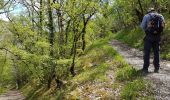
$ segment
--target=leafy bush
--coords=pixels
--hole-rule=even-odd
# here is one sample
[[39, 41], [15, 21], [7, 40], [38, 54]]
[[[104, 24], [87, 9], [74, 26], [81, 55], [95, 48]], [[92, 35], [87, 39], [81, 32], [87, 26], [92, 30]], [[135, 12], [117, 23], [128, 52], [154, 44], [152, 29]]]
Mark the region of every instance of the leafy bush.
[[117, 70], [116, 75], [116, 79], [119, 81], [125, 81], [132, 80], [139, 76], [139, 75], [136, 69], [134, 69], [134, 68], [127, 65], [124, 65], [124, 67]]

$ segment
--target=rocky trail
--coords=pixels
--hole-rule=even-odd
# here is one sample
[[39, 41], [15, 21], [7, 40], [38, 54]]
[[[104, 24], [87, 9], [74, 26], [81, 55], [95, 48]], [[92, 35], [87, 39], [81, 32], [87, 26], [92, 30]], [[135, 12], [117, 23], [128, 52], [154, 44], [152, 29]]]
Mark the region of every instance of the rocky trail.
[[0, 96], [0, 100], [24, 100], [24, 96], [21, 94], [23, 93], [21, 93], [17, 90], [11, 90], [1, 95]]
[[[154, 67], [152, 63], [153, 60], [151, 59], [150, 61], [149, 74], [148, 74], [144, 77], [149, 80], [151, 80], [152, 83], [154, 88], [155, 88], [156, 100], [170, 100], [170, 61], [162, 60], [161, 61], [160, 65], [161, 65], [159, 73], [154, 73], [153, 70], [154, 72]], [[127, 45], [116, 40], [111, 41], [110, 43], [113, 47], [113, 48], [117, 50], [120, 54], [121, 55], [125, 58], [126, 61], [137, 69], [142, 69], [143, 63], [143, 52], [133, 48], [131, 48]]]

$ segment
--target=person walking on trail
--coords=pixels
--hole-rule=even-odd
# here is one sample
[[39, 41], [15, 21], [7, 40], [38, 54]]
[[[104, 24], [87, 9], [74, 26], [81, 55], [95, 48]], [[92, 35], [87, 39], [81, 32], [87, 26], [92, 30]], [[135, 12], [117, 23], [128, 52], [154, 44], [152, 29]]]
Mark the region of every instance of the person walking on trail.
[[159, 53], [159, 49], [161, 37], [161, 34], [164, 28], [165, 24], [164, 17], [160, 14], [157, 12], [156, 12], [154, 8], [149, 8], [149, 9], [148, 13], [144, 16], [141, 24], [141, 28], [145, 31], [146, 34], [144, 40], [144, 62], [142, 70], [142, 72], [148, 73], [148, 69], [150, 62], [150, 56], [151, 48], [153, 49], [154, 57], [153, 63], [154, 67], [155, 67], [154, 72], [157, 73], [159, 72], [160, 64]]

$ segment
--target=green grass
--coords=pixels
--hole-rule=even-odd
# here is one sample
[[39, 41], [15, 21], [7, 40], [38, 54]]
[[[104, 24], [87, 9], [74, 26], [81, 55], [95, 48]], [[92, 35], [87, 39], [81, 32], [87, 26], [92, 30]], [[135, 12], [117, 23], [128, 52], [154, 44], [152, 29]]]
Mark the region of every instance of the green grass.
[[116, 79], [119, 81], [129, 81], [134, 79], [138, 77], [140, 77], [139, 74], [139, 72], [134, 68], [130, 66], [126, 65], [126, 66], [117, 70], [116, 75]]
[[169, 29], [165, 30], [165, 31], [162, 37], [161, 48], [161, 57], [164, 59], [170, 60], [170, 29]]
[[121, 31], [116, 34], [115, 39], [119, 40], [129, 45], [130, 46], [141, 49], [143, 48], [142, 44], [143, 45], [144, 32], [141, 32], [143, 31], [139, 28], [137, 27], [133, 29], [129, 29], [123, 30]]
[[97, 68], [92, 68], [85, 71], [73, 78], [73, 81], [80, 84], [84, 83], [88, 81], [92, 81], [98, 79], [96, 80], [101, 80], [106, 79], [104, 77], [104, 73], [106, 73], [107, 69], [108, 71], [109, 65], [105, 63], [106, 64], [104, 64], [97, 66], [95, 67]]
[[38, 85], [37, 81], [35, 80], [34, 79], [31, 83], [31, 81], [25, 85], [25, 86], [21, 88], [21, 90], [24, 95], [26, 99], [27, 100], [62, 100], [64, 96], [63, 97], [63, 93], [64, 93], [62, 89], [56, 89], [54, 84], [53, 83], [54, 87], [53, 85], [49, 90], [47, 87], [43, 85]]
[[137, 99], [142, 100], [140, 99], [145, 100], [154, 100], [154, 95], [153, 90], [154, 90], [151, 85], [147, 81], [143, 79], [143, 76], [140, 71], [137, 70], [131, 66], [124, 62], [123, 61], [120, 68], [119, 66], [116, 70], [116, 78], [117, 82], [114, 86], [113, 88], [118, 87], [118, 85], [121, 85], [120, 98], [123, 100], [135, 100]]
[[153, 93], [153, 91], [149, 90], [152, 88], [148, 87], [149, 85], [149, 83], [148, 83], [144, 80], [141, 78], [137, 78], [139, 79], [136, 79], [131, 82], [130, 82], [123, 86], [121, 93], [121, 98], [125, 100], [135, 100], [137, 97], [139, 100], [143, 99], [141, 100], [154, 100]]
[[99, 79], [99, 80], [102, 79], [104, 80], [105, 78], [104, 76], [105, 74], [113, 64], [112, 61], [116, 60], [118, 57], [119, 56], [117, 52], [109, 45], [108, 40], [109, 39], [102, 39], [95, 42], [86, 49], [85, 54], [87, 54], [81, 57], [80, 57], [76, 63], [77, 69], [82, 69], [83, 71], [77, 75], [77, 76], [73, 78], [73, 81], [75, 81], [79, 83], [85, 83], [85, 82], [94, 80]]
[[122, 87], [120, 93], [120, 98], [123, 100], [137, 100], [135, 99], [144, 100], [154, 100], [154, 94], [153, 90], [154, 90], [150, 84], [150, 83], [143, 79], [143, 78], [142, 74], [131, 66], [130, 66], [126, 64], [123, 64], [125, 65], [122, 68], [118, 68], [116, 72], [116, 80], [119, 82], [116, 82], [122, 85]]
[[0, 94], [1, 94], [7, 91], [7, 89], [2, 87], [0, 87]]

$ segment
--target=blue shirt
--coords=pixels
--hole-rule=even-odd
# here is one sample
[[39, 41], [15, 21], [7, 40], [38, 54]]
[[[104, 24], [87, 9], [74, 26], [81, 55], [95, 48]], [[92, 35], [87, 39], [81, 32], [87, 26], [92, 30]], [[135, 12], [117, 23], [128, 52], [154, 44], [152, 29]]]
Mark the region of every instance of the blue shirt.
[[[152, 12], [147, 14], [143, 17], [142, 23], [141, 23], [140, 27], [141, 27], [145, 32], [146, 29], [149, 21], [150, 19], [150, 15], [154, 15], [154, 14], [157, 14], [160, 15], [164, 23], [165, 22], [164, 17], [160, 14], [157, 13], [156, 12], [154, 13], [154, 12]], [[149, 14], [151, 14], [149, 15]]]

